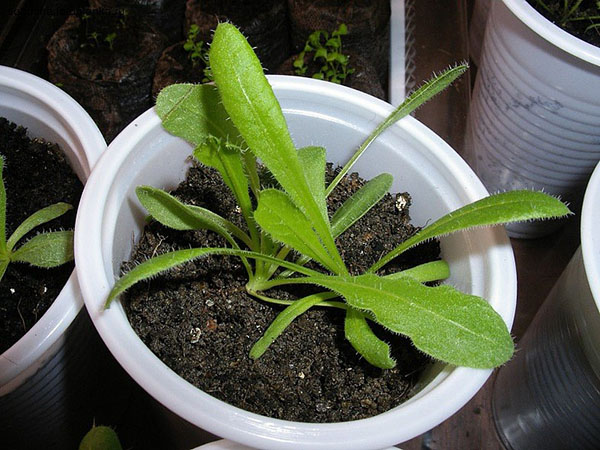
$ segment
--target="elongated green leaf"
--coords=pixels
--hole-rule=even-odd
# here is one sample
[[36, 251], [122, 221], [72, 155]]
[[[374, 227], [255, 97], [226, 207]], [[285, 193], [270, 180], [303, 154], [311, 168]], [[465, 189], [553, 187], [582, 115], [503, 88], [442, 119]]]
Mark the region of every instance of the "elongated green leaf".
[[377, 176], [368, 182], [347, 200], [342, 205], [334, 214], [331, 220], [332, 234], [336, 237], [341, 234], [371, 209], [390, 189], [394, 178], [389, 174], [384, 173]]
[[246, 234], [235, 225], [218, 215], [207, 209], [196, 206], [186, 205], [171, 195], [164, 191], [150, 186], [140, 186], [136, 188], [136, 194], [140, 202], [153, 218], [168, 227], [179, 230], [194, 230], [205, 229], [213, 231], [221, 235], [231, 244], [237, 248], [237, 244], [233, 239], [232, 235], [238, 238], [251, 247], [252, 243]]
[[59, 266], [69, 261], [73, 260], [73, 231], [57, 231], [36, 235], [16, 250], [11, 255], [11, 261], [28, 263], [38, 267], [49, 268]]
[[233, 143], [243, 148], [244, 144], [236, 128], [228, 119], [228, 115], [221, 102], [216, 86], [207, 84], [200, 85], [192, 84], [174, 84], [163, 89], [157, 97], [155, 110], [162, 121], [163, 126], [171, 133], [192, 143], [198, 145], [205, 141], [209, 136], [214, 136], [227, 142]]
[[53, 205], [40, 209], [31, 215], [20, 224], [7, 241], [7, 248], [10, 252], [19, 240], [34, 228], [61, 216], [73, 208], [70, 204], [60, 202]]
[[528, 220], [560, 218], [572, 214], [567, 206], [557, 199], [544, 193], [526, 190], [516, 190], [489, 196], [458, 209], [444, 216], [420, 231], [384, 256], [370, 268], [368, 272], [374, 272], [408, 249], [422, 242], [458, 231], [476, 227], [496, 225]]
[[436, 95], [445, 89], [468, 69], [468, 65], [464, 64], [449, 68], [440, 74], [435, 76], [418, 89], [412, 93], [380, 124], [376, 128], [367, 138], [347, 163], [343, 167], [327, 189], [326, 194], [329, 195], [345, 174], [346, 175], [353, 165], [375, 139], [396, 122], [409, 114]]
[[298, 156], [301, 164], [304, 169], [304, 173], [310, 189], [316, 202], [320, 209], [324, 220], [328, 220], [327, 206], [325, 192], [326, 151], [324, 147], [311, 146], [298, 149]]
[[330, 256], [313, 229], [311, 223], [302, 212], [294, 204], [285, 192], [274, 189], [267, 189], [262, 192], [254, 217], [261, 228], [265, 231], [275, 240], [284, 244], [309, 257], [330, 270], [336, 273], [336, 263]]
[[258, 241], [258, 234], [252, 218], [252, 212], [253, 208], [249, 192], [249, 183], [245, 173], [243, 160], [242, 159], [241, 149], [214, 137], [210, 137], [197, 147], [194, 151], [194, 157], [203, 164], [217, 170], [226, 184], [234, 195], [253, 236], [253, 240]]
[[419, 265], [409, 269], [384, 276], [388, 279], [395, 279], [403, 277], [410, 277], [421, 283], [444, 280], [450, 276], [450, 271], [448, 263], [442, 260], [439, 260]]
[[396, 363], [394, 359], [390, 356], [390, 349], [389, 345], [377, 337], [370, 328], [363, 313], [350, 307], [346, 312], [345, 323], [345, 336], [358, 353], [362, 355], [369, 363], [377, 367], [385, 369], [389, 369], [394, 367]]
[[360, 310], [369, 311], [378, 323], [394, 332], [408, 336], [417, 348], [437, 359], [453, 364], [477, 368], [491, 368], [503, 364], [513, 355], [514, 347], [509, 331], [502, 319], [485, 300], [475, 296], [462, 293], [450, 286], [428, 287], [409, 277], [403, 277], [396, 279], [388, 279], [371, 274], [356, 276], [339, 276], [298, 278], [295, 282], [315, 284], [328, 288], [344, 297], [349, 305]]
[[295, 271], [301, 274], [312, 276], [318, 276], [320, 273], [313, 270], [290, 262], [255, 252], [225, 248], [193, 248], [191, 249], [179, 250], [159, 255], [140, 264], [124, 275], [117, 281], [109, 294], [105, 303], [105, 307], [108, 308], [113, 300], [119, 295], [135, 284], [139, 282], [150, 278], [184, 263], [209, 255], [227, 255], [240, 257], [251, 258], [272, 264], [276, 264]]
[[[336, 270], [341, 273], [348, 273], [333, 239], [328, 221], [324, 220], [321, 209], [315, 200], [310, 189], [280, 106], [264, 74], [259, 61], [247, 41], [234, 25], [227, 23], [220, 23], [215, 32], [209, 54], [211, 68], [224, 106], [234, 124], [239, 130], [252, 152], [261, 160], [289, 195], [296, 206], [308, 217], [332, 259], [336, 261]], [[231, 65], [232, 60], [237, 63]]]
[[267, 329], [264, 334], [253, 346], [250, 351], [250, 357], [257, 360], [268, 348], [295, 319], [312, 307], [324, 301], [337, 297], [337, 294], [330, 292], [324, 292], [315, 294], [296, 300], [279, 314]]
[[0, 154], [0, 255], [3, 255], [7, 257], [9, 253], [7, 248], [6, 239], [6, 192], [3, 177], [4, 161], [4, 157]]

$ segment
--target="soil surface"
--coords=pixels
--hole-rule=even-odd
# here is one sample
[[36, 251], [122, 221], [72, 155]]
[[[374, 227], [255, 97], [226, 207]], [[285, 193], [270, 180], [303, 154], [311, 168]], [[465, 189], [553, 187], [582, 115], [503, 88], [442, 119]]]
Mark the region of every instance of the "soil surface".
[[[5, 159], [5, 166], [3, 176], [7, 194], [7, 216], [6, 236], [8, 237], [20, 223], [35, 211], [60, 201], [73, 205], [74, 209], [63, 216], [35, 229], [24, 238], [21, 243], [41, 231], [64, 229], [74, 229], [75, 213], [83, 187], [81, 183], [70, 167], [68, 162], [59, 146], [37, 139], [30, 140], [26, 134], [26, 130], [0, 117], [0, 153]], [[4, 352], [30, 329], [50, 306], [61, 290], [72, 272], [74, 265], [70, 263], [57, 268], [49, 269], [36, 268], [26, 264], [14, 263], [9, 266], [0, 283], [0, 353]]]
[[[541, 6], [539, 1], [533, 0], [528, 0], [528, 2], [550, 21], [576, 37], [595, 46], [600, 46], [600, 28], [594, 28], [588, 29], [593, 23], [600, 24], [600, 20], [596, 19], [592, 21], [586, 17], [596, 17], [600, 16], [600, 8], [595, 0], [583, 0], [579, 7], [579, 11], [569, 17], [572, 20], [562, 20], [565, 3], [563, 0], [543, 0], [548, 9]], [[569, 2], [569, 8], [576, 2]]]
[[[281, 310], [280, 306], [257, 301], [245, 293], [245, 273], [238, 259], [225, 257], [207, 257], [186, 264], [164, 275], [132, 287], [125, 302], [132, 326], [152, 351], [181, 376], [207, 393], [236, 406], [266, 416], [304, 422], [335, 422], [366, 418], [393, 408], [408, 397], [421, 372], [430, 362], [429, 358], [417, 351], [407, 339], [376, 329], [382, 338], [391, 343], [398, 367], [384, 372], [365, 363], [344, 338], [342, 312], [332, 309], [314, 308], [295, 320], [256, 362], [249, 357], [249, 350]], [[363, 272], [373, 261], [417, 231], [409, 222], [410, 195], [388, 195], [372, 209], [378, 214], [367, 214], [337, 240], [342, 256], [353, 273]], [[242, 221], [233, 199], [219, 177], [212, 169], [193, 168], [174, 194], [185, 202], [207, 207], [241, 225]], [[125, 271], [138, 261], [177, 248], [224, 245], [224, 241], [213, 233], [203, 231], [175, 232], [153, 222], [148, 225], [130, 262], [125, 264]], [[387, 268], [394, 270], [439, 258], [439, 244], [435, 241], [409, 251]], [[355, 174], [345, 178], [329, 198], [330, 211], [335, 209], [364, 182]], [[307, 294], [291, 287], [289, 291], [268, 291], [273, 297], [292, 298]]]

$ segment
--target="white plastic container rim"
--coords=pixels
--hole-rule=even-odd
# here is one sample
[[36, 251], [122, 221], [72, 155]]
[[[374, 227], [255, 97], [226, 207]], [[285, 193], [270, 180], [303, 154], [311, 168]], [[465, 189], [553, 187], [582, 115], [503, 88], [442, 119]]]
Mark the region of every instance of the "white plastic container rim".
[[[74, 170], [82, 181], [87, 180], [92, 168], [106, 147], [106, 143], [99, 129], [85, 110], [70, 96], [56, 86], [36, 76], [20, 70], [0, 65], [0, 115], [28, 129], [28, 137], [43, 137], [50, 142], [57, 142], [67, 154]], [[51, 350], [76, 316], [83, 305], [75, 270], [55, 301], [35, 325], [18, 341], [0, 356], [0, 396], [14, 390], [29, 376], [34, 374], [52, 354]], [[47, 136], [40, 129], [51, 128], [53, 136]]]
[[[111, 235], [116, 219], [114, 211], [107, 213], [103, 208], [111, 198], [109, 194], [130, 149], [146, 134], [160, 125], [160, 120], [152, 108], [130, 124], [111, 144], [108, 150], [100, 159], [85, 188], [77, 219], [78, 229], [86, 228], [86, 233], [76, 232], [75, 243], [76, 259], [80, 249], [85, 248], [85, 257], [77, 260], [81, 289], [90, 315], [100, 335], [114, 356], [131, 376], [149, 393], [170, 410], [201, 428], [219, 436], [257, 448], [297, 448], [322, 449], [340, 448], [343, 443], [345, 449], [379, 449], [407, 440], [432, 428], [461, 408], [483, 385], [493, 371], [460, 367], [446, 367], [435, 379], [408, 401], [396, 408], [371, 418], [349, 422], [320, 424], [285, 421], [257, 415], [229, 405], [209, 395], [183, 380], [148, 349], [129, 325], [122, 305], [116, 301], [107, 311], [103, 309], [104, 301], [114, 282], [112, 261], [103, 261], [104, 250], [111, 247], [112, 242], [102, 242], [101, 235]], [[477, 242], [487, 249], [486, 254], [473, 256], [483, 265], [481, 270], [503, 275], [493, 278], [486, 297], [511, 329], [516, 303], [516, 270], [510, 242], [502, 228], [477, 230]], [[444, 166], [449, 178], [459, 185], [458, 196], [466, 203], [488, 196], [487, 190], [460, 156], [428, 128], [410, 116], [392, 126], [429, 148], [431, 153], [423, 156], [428, 160], [435, 160], [439, 167]], [[365, 109], [376, 123], [392, 111], [392, 106], [380, 100], [345, 87], [317, 80], [288, 76], [268, 76], [276, 95], [292, 91], [322, 97], [324, 102], [344, 102], [351, 107]]]
[[588, 284], [600, 313], [600, 236], [598, 232], [598, 225], [600, 222], [600, 164], [598, 164], [593, 173], [586, 189], [582, 210], [581, 225], [581, 245], [582, 253]]
[[505, 5], [525, 24], [532, 30], [539, 35], [562, 50], [594, 65], [600, 66], [600, 48], [586, 42], [570, 34], [548, 20], [525, 0], [502, 0]]

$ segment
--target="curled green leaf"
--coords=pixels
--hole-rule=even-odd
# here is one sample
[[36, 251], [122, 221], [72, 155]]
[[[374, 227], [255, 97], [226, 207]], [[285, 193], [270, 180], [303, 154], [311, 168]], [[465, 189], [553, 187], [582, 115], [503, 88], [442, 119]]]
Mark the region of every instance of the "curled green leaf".
[[408, 336], [417, 348], [435, 358], [451, 364], [477, 368], [491, 368], [499, 366], [509, 360], [514, 351], [514, 344], [504, 321], [487, 302], [479, 297], [463, 293], [447, 285], [428, 287], [409, 277], [390, 279], [371, 274], [355, 276], [310, 276], [293, 280], [297, 283], [315, 284], [330, 289], [343, 297], [350, 306], [371, 313], [375, 321], [393, 332]]
[[365, 360], [374, 366], [384, 369], [390, 369], [396, 366], [396, 362], [390, 355], [390, 349], [389, 345], [377, 337], [370, 328], [363, 312], [349, 307], [346, 313], [344, 329], [346, 338], [358, 353], [365, 358]]

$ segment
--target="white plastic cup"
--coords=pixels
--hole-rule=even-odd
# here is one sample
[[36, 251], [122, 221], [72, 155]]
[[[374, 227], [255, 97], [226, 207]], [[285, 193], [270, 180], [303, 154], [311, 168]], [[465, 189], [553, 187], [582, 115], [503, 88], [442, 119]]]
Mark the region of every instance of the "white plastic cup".
[[[580, 204], [586, 184], [600, 156], [600, 48], [579, 40], [548, 21], [524, 0], [498, 0], [492, 2], [488, 18], [480, 63], [472, 98], [466, 141], [465, 156], [490, 192], [523, 189], [543, 190], [574, 204], [576, 208]], [[531, 224], [518, 224], [507, 227], [511, 236], [530, 238], [550, 233], [560, 226], [561, 222], [539, 222]]]
[[[120, 301], [104, 311], [104, 302], [120, 271], [121, 262], [129, 258], [133, 244], [140, 237], [146, 213], [135, 196], [134, 188], [142, 183], [171, 190], [184, 178], [192, 149], [190, 145], [166, 132], [154, 110], [149, 110], [127, 127], [111, 144], [86, 185], [78, 213], [75, 248], [79, 279], [88, 311], [106, 345], [123, 367], [146, 391], [163, 405], [188, 422], [213, 434], [252, 447], [264, 449], [380, 449], [417, 436], [441, 423], [469, 401], [489, 377], [492, 371], [437, 365], [423, 377], [411, 399], [390, 411], [368, 419], [339, 423], [303, 423], [272, 419], [236, 408], [201, 391], [178, 376], [149, 350], [132, 329]], [[413, 201], [411, 216], [415, 224], [423, 225], [458, 207], [487, 195], [487, 191], [464, 161], [433, 132], [410, 116], [386, 131], [359, 160], [355, 168], [363, 177], [370, 178], [384, 171], [394, 174], [393, 192], [410, 191]], [[331, 83], [298, 77], [270, 76], [270, 81], [281, 104], [296, 146], [321, 145], [328, 149], [328, 160], [339, 163], [346, 161], [365, 138], [392, 110], [391, 105], [360, 92]], [[442, 252], [452, 269], [450, 283], [459, 289], [485, 297], [511, 327], [516, 301], [516, 274], [511, 245], [502, 229], [482, 229], [442, 238]]]
[[[95, 348], [92, 343], [95, 333], [86, 314], [80, 314], [83, 304], [76, 275], [74, 271], [57, 298], [40, 320], [17, 342], [0, 355], [0, 430], [3, 442], [40, 448], [61, 448], [61, 444], [71, 441], [69, 435], [69, 410], [75, 407], [72, 393], [67, 392], [66, 385], [78, 386], [75, 393], [84, 397], [80, 401], [85, 401], [84, 379], [87, 374], [86, 362]], [[28, 129], [28, 137], [40, 137], [50, 142], [59, 144], [75, 172], [83, 183], [87, 180], [93, 166], [107, 145], [98, 128], [82, 107], [63, 91], [45, 80], [16, 69], [0, 66], [0, 116]], [[68, 383], [67, 377], [82, 377], [75, 383]]]
[[498, 431], [506, 446], [514, 450], [597, 449], [600, 437], [600, 235], [598, 231], [600, 220], [600, 164], [594, 171], [584, 197], [581, 228], [581, 245], [558, 280], [521, 340], [514, 360], [500, 370], [493, 390], [493, 410]]

